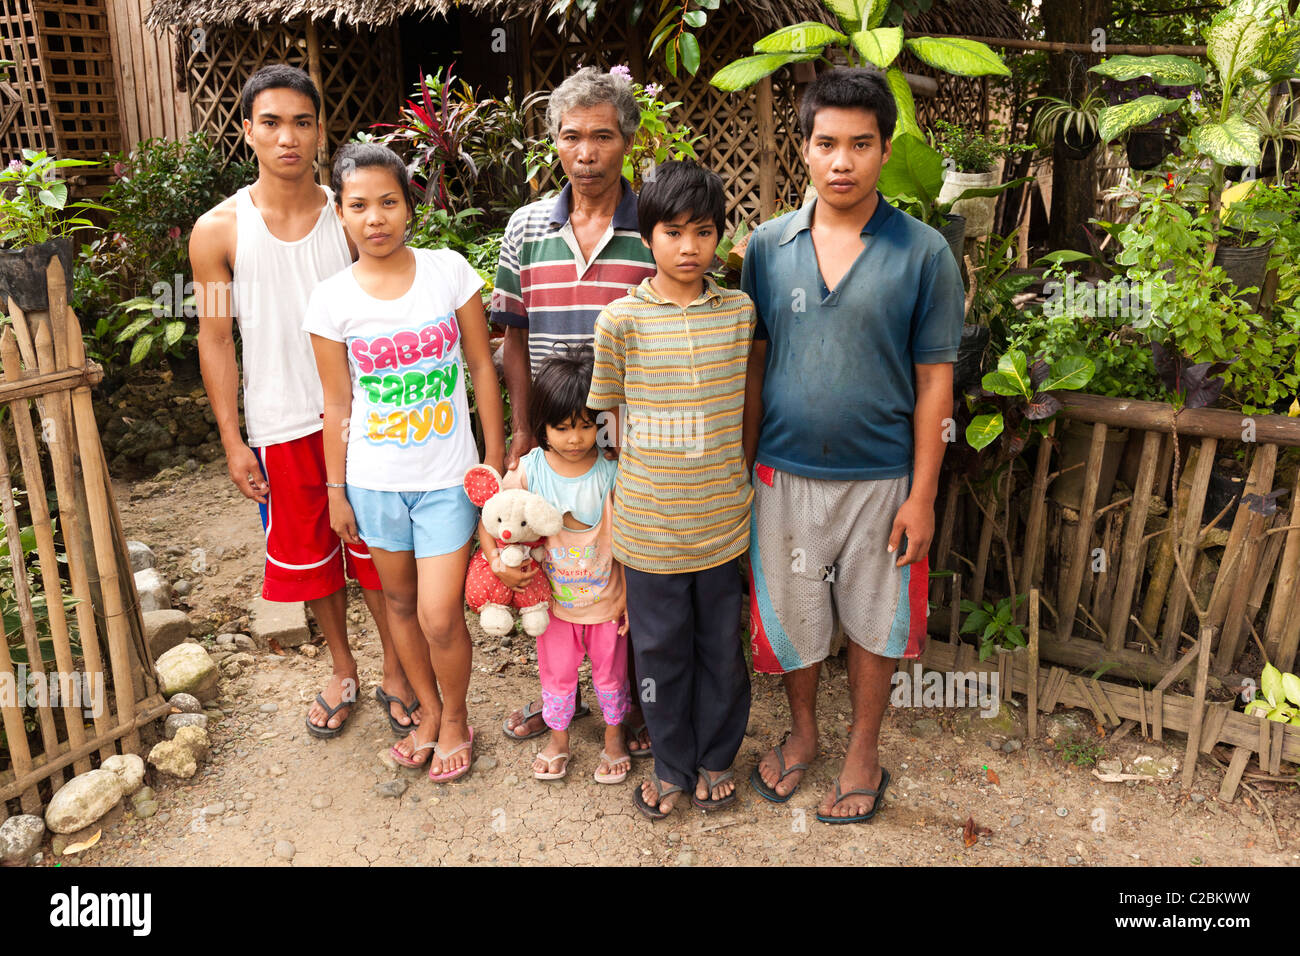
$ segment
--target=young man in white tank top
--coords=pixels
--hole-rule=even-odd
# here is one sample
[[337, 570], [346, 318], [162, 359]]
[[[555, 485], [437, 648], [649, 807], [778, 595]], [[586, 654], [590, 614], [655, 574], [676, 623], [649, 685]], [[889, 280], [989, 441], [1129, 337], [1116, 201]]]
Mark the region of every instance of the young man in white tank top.
[[[384, 654], [384, 678], [377, 692], [389, 704], [388, 718], [395, 731], [420, 721], [415, 699], [391, 644], [380, 582], [364, 545], [346, 545], [330, 530], [322, 437], [323, 395], [309, 339], [302, 326], [306, 304], [316, 283], [351, 265], [355, 254], [333, 210], [329, 190], [316, 182], [312, 166], [321, 138], [318, 92], [305, 72], [282, 65], [262, 68], [248, 80], [242, 95], [244, 137], [258, 158], [259, 179], [204, 214], [192, 230], [190, 249], [200, 317], [199, 347], [202, 375], [225, 450], [230, 477], [242, 493], [259, 504], [268, 544], [262, 596], [271, 601], [308, 603], [332, 655], [333, 676], [307, 714], [307, 729], [316, 737], [336, 737], [357, 701], [357, 668], [347, 641], [344, 572], [358, 580], [380, 635]], [[237, 317], [241, 331], [246, 442], [240, 431], [238, 405], [239, 376], [231, 325]]]

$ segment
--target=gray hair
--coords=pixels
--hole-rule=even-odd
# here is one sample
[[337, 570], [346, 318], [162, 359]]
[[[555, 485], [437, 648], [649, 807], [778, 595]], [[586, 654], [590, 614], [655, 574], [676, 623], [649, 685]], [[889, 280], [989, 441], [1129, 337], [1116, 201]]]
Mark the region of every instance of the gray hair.
[[607, 103], [615, 107], [618, 117], [619, 129], [625, 141], [632, 142], [640, 125], [640, 111], [630, 83], [617, 75], [604, 72], [595, 67], [585, 67], [567, 78], [550, 94], [546, 112], [547, 127], [552, 139], [558, 137], [563, 116], [571, 110], [596, 106]]

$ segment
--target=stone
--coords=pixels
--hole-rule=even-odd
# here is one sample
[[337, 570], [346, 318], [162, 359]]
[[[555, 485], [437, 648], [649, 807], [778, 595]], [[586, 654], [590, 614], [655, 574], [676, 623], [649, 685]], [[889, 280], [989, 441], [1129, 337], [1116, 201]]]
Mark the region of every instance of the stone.
[[226, 663], [221, 666], [221, 673], [227, 678], [232, 680], [239, 677], [243, 674], [243, 668], [237, 663]]
[[314, 659], [319, 655], [319, 650], [315, 645], [309, 644], [304, 644], [298, 648], [299, 654], [309, 659]]
[[1177, 758], [1172, 755], [1165, 755], [1158, 758], [1148, 754], [1137, 756], [1133, 761], [1131, 768], [1132, 773], [1150, 776], [1160, 779], [1172, 779], [1178, 771], [1179, 765]]
[[679, 853], [677, 859], [677, 865], [683, 867], [689, 867], [694, 865], [694, 853], [690, 851], [684, 851]]
[[143, 786], [130, 797], [133, 804], [156, 799], [156, 793], [150, 786]]
[[173, 596], [182, 598], [187, 596], [192, 592], [193, 586], [189, 580], [183, 578], [175, 581], [172, 585], [172, 592]]
[[1026, 821], [1026, 816], [1019, 814], [1011, 816], [1009, 825], [1014, 828], [1024, 824]]
[[170, 588], [166, 581], [155, 568], [150, 567], [134, 573], [135, 584], [139, 599], [140, 611], [145, 612], [171, 609]]
[[1063, 818], [1067, 816], [1069, 812], [1068, 808], [1062, 807], [1057, 807], [1056, 812], [1057, 816]]
[[234, 644], [234, 638], [233, 634], [220, 634], [216, 636], [215, 643], [220, 646], [225, 646], [228, 648]]
[[310, 632], [307, 624], [304, 604], [270, 602], [259, 596], [249, 606], [251, 637], [259, 647], [266, 648], [272, 638], [283, 648], [299, 647], [310, 639]]
[[1204, 803], [1206, 799], [1205, 795], [1200, 793], [1193, 793], [1189, 796], [1192, 802], [1198, 804]]
[[222, 818], [222, 826], [232, 827], [241, 826], [246, 823], [246, 817], [236, 814]]
[[122, 755], [113, 755], [102, 762], [101, 769], [111, 771], [119, 776], [123, 796], [129, 796], [134, 794], [143, 787], [146, 768], [143, 758], [136, 754], [130, 753]]
[[40, 845], [46, 831], [46, 825], [40, 816], [24, 814], [7, 819], [0, 826], [0, 862], [20, 863], [28, 859]]
[[157, 823], [164, 825], [170, 820], [170, 813], [166, 811], [157, 812]]
[[127, 547], [130, 566], [133, 573], [155, 567], [156, 558], [153, 552], [145, 543], [138, 541], [127, 541]]
[[201, 702], [195, 697], [189, 694], [182, 693], [172, 696], [168, 701], [169, 705], [184, 714], [195, 714], [202, 713], [204, 708]]
[[1097, 769], [1100, 773], [1107, 774], [1121, 774], [1123, 771], [1123, 761], [1117, 758], [1099, 760], [1097, 763]]
[[398, 770], [398, 764], [393, 758], [389, 749], [383, 749], [377, 753], [377, 759], [388, 769], [394, 771]]
[[312, 808], [318, 810], [328, 808], [332, 802], [332, 798], [327, 794], [319, 793], [312, 796], [310, 804]]
[[476, 771], [489, 771], [496, 768], [498, 762], [495, 757], [487, 756], [483, 756], [474, 761], [473, 769]]
[[133, 804], [133, 810], [139, 819], [148, 819], [158, 814], [158, 803], [154, 800], [143, 800]]
[[152, 748], [146, 760], [161, 773], [183, 779], [189, 779], [196, 773], [198, 761], [193, 753], [185, 746], [173, 740], [161, 742]]
[[1091, 729], [1079, 713], [1071, 711], [1061, 713], [1049, 715], [1045, 722], [1048, 737], [1054, 740], [1059, 739], [1067, 739], [1073, 736], [1086, 733]]
[[398, 779], [377, 784], [374, 788], [374, 792], [382, 797], [400, 798], [409, 786], [405, 779], [398, 778]]
[[940, 727], [937, 720], [933, 718], [921, 718], [913, 722], [910, 730], [911, 736], [924, 737], [931, 737], [937, 735], [940, 731]]
[[123, 798], [122, 778], [111, 770], [97, 769], [76, 776], [55, 793], [45, 812], [45, 821], [50, 830], [57, 834], [69, 834], [87, 827], [111, 811]]
[[223, 815], [226, 809], [224, 803], [215, 803], [203, 807], [201, 811], [201, 815], [208, 818], [212, 818]]
[[253, 639], [248, 635], [244, 634], [234, 634], [233, 637], [235, 646], [241, 650], [251, 652], [255, 650], [257, 646]]
[[151, 658], [156, 659], [172, 648], [182, 643], [189, 637], [191, 625], [187, 613], [177, 610], [147, 610], [142, 615], [145, 639], [150, 651]]
[[1023, 745], [1019, 739], [1012, 738], [1004, 742], [1001, 748], [1002, 751], [1006, 753], [1012, 753], [1021, 749]]
[[278, 777], [283, 775], [286, 773], [286, 769], [281, 765], [273, 763], [268, 769], [268, 773], [272, 776]]
[[159, 657], [155, 665], [159, 674], [163, 695], [170, 696], [179, 693], [189, 694], [202, 701], [216, 699], [219, 673], [215, 664], [205, 650], [199, 644], [178, 644]]
[[280, 840], [275, 843], [273, 849], [273, 853], [275, 857], [288, 861], [293, 859], [296, 852], [296, 848], [292, 842], [285, 840]]
[[259, 706], [259, 712], [268, 714], [272, 714], [278, 712], [278, 705], [272, 701]]

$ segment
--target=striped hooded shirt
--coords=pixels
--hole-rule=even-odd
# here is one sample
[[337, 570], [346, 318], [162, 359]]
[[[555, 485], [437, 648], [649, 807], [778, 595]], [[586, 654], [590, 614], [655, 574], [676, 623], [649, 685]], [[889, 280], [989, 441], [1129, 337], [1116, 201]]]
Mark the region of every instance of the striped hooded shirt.
[[722, 289], [709, 278], [700, 297], [684, 308], [657, 295], [646, 278], [628, 296], [610, 304], [597, 318], [595, 329], [595, 362], [588, 406], [596, 410], [619, 408], [623, 440], [614, 495], [613, 552], [618, 561], [635, 570], [654, 573], [687, 573], [712, 568], [740, 555], [748, 548], [750, 505], [753, 493], [743, 460], [742, 433], [747, 360], [755, 323], [753, 303], [743, 292]]
[[595, 319], [603, 307], [628, 293], [632, 287], [656, 271], [652, 255], [642, 242], [638, 226], [637, 197], [629, 182], [623, 180], [621, 200], [604, 235], [597, 244], [591, 262], [585, 262], [570, 222], [572, 184], [566, 184], [557, 198], [540, 200], [522, 207], [511, 216], [503, 237], [491, 305], [491, 320], [497, 324], [529, 330], [529, 361], [534, 372], [548, 353], [567, 344], [591, 345]]

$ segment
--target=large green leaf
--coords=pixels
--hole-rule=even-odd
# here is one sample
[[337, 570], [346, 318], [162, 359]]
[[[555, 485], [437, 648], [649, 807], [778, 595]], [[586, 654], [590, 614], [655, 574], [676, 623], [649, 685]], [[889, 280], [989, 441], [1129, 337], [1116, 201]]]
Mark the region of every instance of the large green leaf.
[[898, 132], [909, 134], [921, 140], [925, 139], [916, 119], [914, 99], [904, 74], [898, 67], [890, 67], [886, 73], [886, 82], [895, 98], [898, 110], [898, 117], [896, 127]]
[[857, 51], [869, 62], [882, 69], [888, 68], [903, 48], [903, 30], [899, 28], [878, 28], [873, 30], [865, 30], [853, 34], [850, 39]]
[[981, 384], [984, 389], [995, 394], [1010, 397], [1023, 397], [1023, 392], [1014, 379], [999, 371], [992, 371], [987, 373], [982, 377]]
[[988, 46], [977, 41], [950, 37], [919, 37], [906, 40], [906, 47], [923, 62], [932, 67], [959, 76], [1010, 75], [1010, 70], [998, 55]]
[[1188, 58], [1167, 54], [1143, 57], [1128, 55], [1119, 55], [1108, 58], [1099, 65], [1092, 67], [1090, 71], [1118, 81], [1126, 81], [1143, 76], [1150, 76], [1157, 84], [1180, 86], [1202, 84], [1206, 77], [1206, 71], [1199, 63]]
[[1022, 396], [1028, 400], [1033, 394], [1033, 389], [1028, 372], [1028, 361], [1024, 352], [1018, 349], [1010, 349], [998, 358], [997, 371], [1001, 373], [1016, 386]]
[[858, 18], [865, 29], [873, 29], [880, 26], [891, 4], [891, 0], [856, 0], [856, 5], [859, 13]]
[[834, 14], [842, 23], [849, 22], [857, 22], [860, 18], [854, 0], [822, 0], [824, 6]]
[[981, 450], [998, 437], [1004, 429], [1004, 422], [1001, 413], [976, 415], [966, 429], [966, 437], [969, 444], [976, 450]]
[[1134, 100], [1104, 108], [1098, 112], [1098, 134], [1102, 141], [1108, 143], [1135, 127], [1143, 125], [1160, 116], [1176, 111], [1184, 104], [1184, 99], [1171, 99], [1155, 95], [1146, 95]]
[[1268, 23], [1252, 16], [1238, 14], [1225, 16], [1221, 14], [1215, 18], [1205, 33], [1207, 56], [1219, 71], [1221, 79], [1225, 84], [1232, 81], [1247, 67], [1260, 57], [1263, 43], [1268, 33]]
[[1192, 130], [1189, 138], [1193, 147], [1202, 154], [1208, 156], [1221, 165], [1238, 165], [1251, 166], [1256, 165], [1261, 161], [1260, 131], [1239, 115], [1233, 115], [1221, 123], [1207, 123]]
[[1092, 360], [1082, 356], [1065, 356], [1050, 366], [1047, 378], [1040, 386], [1040, 391], [1047, 392], [1058, 390], [1077, 390], [1085, 387], [1094, 375], [1095, 366]]
[[695, 76], [700, 64], [700, 50], [697, 38], [689, 32], [684, 32], [680, 38], [681, 56], [681, 62], [683, 66], [690, 75]]
[[52, 182], [38, 192], [38, 198], [41, 203], [56, 209], [62, 209], [66, 203], [67, 197], [67, 185], [62, 182]]
[[909, 133], [901, 132], [893, 138], [891, 156], [882, 168], [878, 183], [881, 192], [887, 197], [910, 196], [928, 206], [936, 200], [943, 183], [943, 160], [941, 155], [923, 140]]
[[712, 77], [709, 84], [726, 91], [736, 91], [750, 86], [788, 63], [816, 59], [820, 54], [815, 52], [799, 54], [789, 53], [763, 54], [743, 58], [726, 65]]
[[1259, 59], [1255, 66], [1272, 81], [1287, 79], [1300, 74], [1300, 27], [1279, 32], [1270, 32], [1265, 42]]
[[149, 353], [152, 347], [154, 339], [154, 334], [146, 334], [136, 339], [130, 355], [129, 364], [133, 365], [137, 364], [145, 358]]
[[847, 41], [846, 35], [822, 23], [811, 21], [806, 21], [776, 30], [754, 43], [754, 51], [762, 53], [803, 53], [820, 49], [830, 42], [843, 43]]
[[186, 327], [185, 321], [178, 321], [167, 323], [164, 332], [164, 343], [169, 347], [173, 345], [181, 339], [185, 333]]

